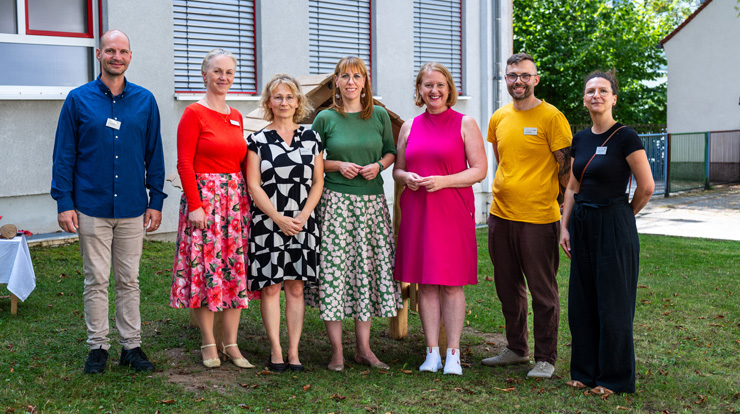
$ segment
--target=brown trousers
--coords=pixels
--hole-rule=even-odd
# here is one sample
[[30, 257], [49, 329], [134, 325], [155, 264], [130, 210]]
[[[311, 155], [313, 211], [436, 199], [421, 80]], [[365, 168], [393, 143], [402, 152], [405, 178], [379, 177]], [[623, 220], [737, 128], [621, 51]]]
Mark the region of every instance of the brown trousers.
[[556, 276], [559, 263], [559, 222], [544, 224], [536, 224], [512, 221], [489, 215], [488, 221], [489, 237], [489, 254], [494, 267], [494, 279], [498, 297], [502, 304], [502, 310], [506, 324], [506, 336], [509, 349], [521, 356], [529, 355], [527, 319], [528, 311], [527, 286], [532, 297], [535, 349], [535, 361], [545, 361], [554, 365], [557, 358], [557, 342], [560, 312], [559, 294]]
[[91, 217], [78, 212], [80, 248], [83, 260], [83, 270], [85, 281], [83, 297], [84, 301], [85, 318], [88, 334], [87, 342], [91, 349], [109, 349], [109, 310], [108, 287], [112, 260], [116, 296], [115, 301], [116, 327], [120, 336], [120, 343], [126, 349], [132, 349], [140, 346], [141, 340], [140, 332], [141, 322], [139, 307], [140, 299], [140, 291], [138, 282], [139, 264], [142, 253], [143, 239], [145, 232], [143, 216], [124, 219], [108, 219]]

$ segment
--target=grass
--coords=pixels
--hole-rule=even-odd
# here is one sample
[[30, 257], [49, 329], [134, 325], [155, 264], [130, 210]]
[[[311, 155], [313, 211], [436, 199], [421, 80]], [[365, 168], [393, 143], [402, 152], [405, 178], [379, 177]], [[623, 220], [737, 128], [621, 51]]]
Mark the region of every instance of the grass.
[[[527, 380], [527, 366], [492, 368], [482, 366], [479, 360], [502, 350], [503, 320], [492, 280], [492, 268], [486, 252], [485, 233], [479, 233], [479, 285], [466, 288], [468, 313], [463, 340], [463, 361], [469, 364], [462, 377], [418, 373], [424, 345], [418, 314], [409, 317], [409, 336], [400, 342], [387, 336], [388, 320], [376, 319], [371, 340], [377, 354], [393, 368], [387, 374], [355, 365], [338, 374], [325, 370], [330, 348], [316, 310], [308, 310], [300, 352], [308, 371], [296, 374], [260, 374], [258, 370], [241, 371], [228, 364], [209, 372], [199, 364], [199, 331], [189, 325], [188, 312], [167, 307], [174, 246], [168, 243], [146, 242], [140, 277], [144, 349], [159, 368], [153, 375], [138, 374], [117, 365], [120, 349], [111, 312], [111, 357], [105, 375], [87, 376], [81, 371], [87, 352], [82, 299], [83, 284], [78, 245], [31, 249], [38, 285], [27, 301], [19, 305], [18, 316], [9, 315], [10, 299], [0, 297], [0, 412], [111, 412], [149, 412], [172, 413], [207, 412], [344, 413], [481, 413], [488, 412], [571, 413], [623, 412], [640, 413], [740, 412], [740, 290], [740, 242], [717, 241], [657, 236], [641, 236], [642, 249], [635, 329], [635, 340], [638, 376], [636, 394], [612, 396], [606, 400], [576, 392], [563, 384], [569, 378], [570, 338], [567, 310], [568, 260], [563, 256], [558, 277], [562, 312], [555, 380]], [[251, 362], [264, 362], [269, 351], [257, 305], [243, 312], [238, 343]], [[345, 353], [349, 360], [353, 355], [353, 323], [345, 322]]]

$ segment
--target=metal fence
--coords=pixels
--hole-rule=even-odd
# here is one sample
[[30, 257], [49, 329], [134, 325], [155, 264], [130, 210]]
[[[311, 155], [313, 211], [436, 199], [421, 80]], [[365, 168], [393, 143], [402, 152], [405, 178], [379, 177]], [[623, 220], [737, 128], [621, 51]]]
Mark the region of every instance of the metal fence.
[[674, 133], [670, 134], [662, 133], [639, 134], [646, 151], [655, 183], [655, 189], [654, 194], [663, 194], [667, 197], [671, 192], [675, 192], [696, 189], [707, 189], [713, 185], [740, 182], [740, 130], [686, 133]]
[[660, 194], [665, 192], [667, 172], [667, 164], [666, 160], [667, 148], [667, 134], [663, 133], [655, 133], [651, 134], [638, 134], [645, 149], [655, 183], [655, 189], [653, 194]]
[[731, 131], [717, 131], [709, 132], [709, 168], [708, 177], [709, 185], [740, 182], [740, 130], [735, 130]]
[[672, 192], [703, 188], [708, 189], [711, 185], [740, 182], [740, 130], [686, 133], [668, 133], [667, 170], [668, 181], [665, 191], [666, 197]]

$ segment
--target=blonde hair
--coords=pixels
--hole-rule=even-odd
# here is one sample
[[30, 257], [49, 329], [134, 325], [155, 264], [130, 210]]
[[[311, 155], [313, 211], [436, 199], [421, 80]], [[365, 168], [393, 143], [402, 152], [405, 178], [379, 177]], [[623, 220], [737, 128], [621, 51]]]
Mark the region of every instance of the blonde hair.
[[420, 107], [424, 106], [425, 104], [419, 91], [419, 86], [421, 85], [423, 76], [428, 72], [436, 71], [444, 75], [447, 82], [449, 91], [446, 104], [449, 108], [456, 104], [458, 97], [458, 92], [451, 74], [445, 66], [437, 62], [428, 62], [421, 66], [416, 78], [415, 95], [415, 104]]
[[363, 110], [360, 113], [360, 119], [367, 120], [372, 116], [373, 110], [373, 106], [372, 87], [370, 78], [368, 74], [367, 68], [361, 58], [353, 56], [347, 56], [339, 60], [335, 68], [334, 75], [335, 85], [335, 92], [332, 98], [332, 104], [329, 108], [335, 110], [346, 117], [341, 99], [341, 91], [338, 90], [337, 83], [337, 79], [350, 70], [354, 70], [361, 74], [365, 79], [365, 84], [362, 88], [362, 92], [366, 96], [360, 98]]
[[272, 94], [280, 84], [286, 85], [290, 89], [292, 94], [297, 98], [298, 104], [293, 117], [293, 121], [297, 123], [308, 115], [313, 108], [307, 98], [303, 93], [299, 82], [288, 74], [283, 73], [274, 75], [265, 86], [261, 97], [260, 104], [264, 113], [263, 119], [269, 122], [274, 121], [274, 114], [270, 105], [270, 101]]
[[[210, 66], [210, 62], [213, 57], [221, 55], [227, 56], [231, 58], [234, 63], [235, 69], [238, 65], [236, 57], [230, 52], [220, 48], [215, 48], [217, 49], [213, 49], [206, 54], [202, 62], [201, 67], [201, 71], [204, 76]], [[203, 83], [206, 84], [205, 78]]]

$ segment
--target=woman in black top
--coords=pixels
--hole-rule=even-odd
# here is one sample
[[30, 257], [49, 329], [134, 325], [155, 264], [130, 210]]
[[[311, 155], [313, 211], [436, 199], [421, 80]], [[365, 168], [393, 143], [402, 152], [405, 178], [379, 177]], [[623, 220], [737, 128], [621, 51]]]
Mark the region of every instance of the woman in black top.
[[[639, 243], [634, 216], [647, 204], [654, 190], [654, 182], [645, 151], [636, 131], [615, 122], [612, 111], [617, 101], [617, 83], [613, 73], [593, 72], [586, 77], [583, 101], [592, 118], [593, 126], [574, 135], [571, 149], [572, 161], [571, 176], [565, 195], [560, 244], [571, 262], [568, 308], [569, 321], [572, 337], [571, 380], [567, 384], [577, 388], [593, 387], [591, 393], [635, 392], [635, 365], [633, 339], [633, 325], [639, 264]], [[628, 181], [633, 174], [637, 183], [633, 199], [629, 201]]]

